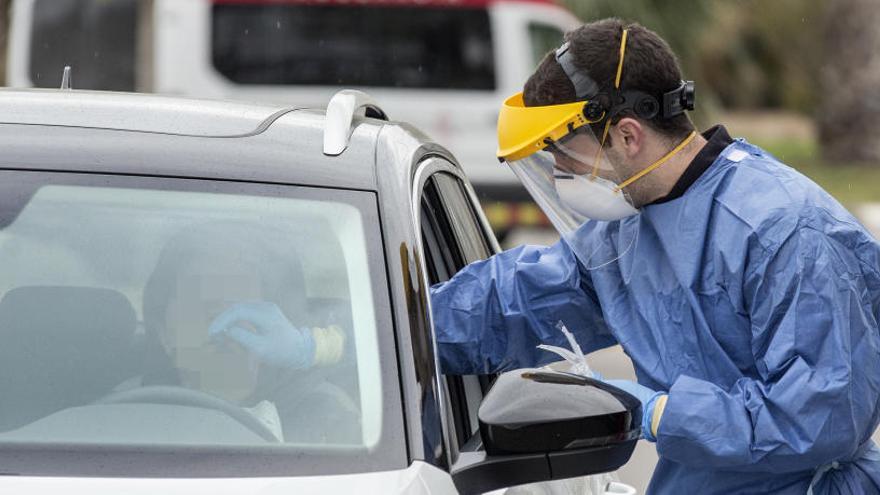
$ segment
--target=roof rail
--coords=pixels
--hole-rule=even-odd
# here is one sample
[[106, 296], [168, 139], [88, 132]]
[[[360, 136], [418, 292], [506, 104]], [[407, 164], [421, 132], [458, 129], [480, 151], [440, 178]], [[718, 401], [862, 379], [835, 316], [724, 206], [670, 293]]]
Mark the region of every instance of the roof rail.
[[388, 120], [387, 116], [374, 99], [366, 93], [355, 90], [341, 90], [332, 97], [327, 107], [324, 127], [323, 144], [323, 151], [325, 155], [338, 156], [347, 148], [352, 131], [352, 123], [356, 112], [364, 108], [366, 117]]

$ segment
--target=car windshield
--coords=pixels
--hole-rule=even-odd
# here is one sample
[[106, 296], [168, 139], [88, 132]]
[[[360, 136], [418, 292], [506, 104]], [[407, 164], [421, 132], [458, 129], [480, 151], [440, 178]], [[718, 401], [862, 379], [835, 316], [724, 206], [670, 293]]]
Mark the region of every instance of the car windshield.
[[[128, 179], [70, 174], [4, 173], [0, 194], [0, 432], [0, 444], [30, 444], [213, 448], [218, 447], [293, 449], [301, 454], [313, 449], [361, 455], [380, 448], [387, 433], [388, 390], [384, 387], [378, 328], [389, 325], [385, 297], [373, 193], [164, 179]], [[208, 331], [218, 315], [229, 314], [231, 308], [240, 308], [227, 322], [258, 343]], [[298, 334], [323, 335], [323, 355], [312, 360]]]

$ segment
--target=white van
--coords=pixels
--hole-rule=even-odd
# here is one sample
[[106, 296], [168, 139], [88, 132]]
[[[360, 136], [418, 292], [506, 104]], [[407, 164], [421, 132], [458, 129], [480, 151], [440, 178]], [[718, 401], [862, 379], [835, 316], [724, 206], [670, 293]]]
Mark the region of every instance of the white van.
[[509, 226], [543, 222], [543, 217], [524, 205], [529, 199], [512, 173], [495, 160], [497, 111], [504, 97], [518, 91], [542, 56], [561, 43], [563, 32], [579, 26], [578, 18], [551, 0], [26, 0], [12, 0], [7, 80], [12, 87], [59, 87], [63, 65], [73, 66], [73, 86], [80, 89], [132, 90], [213, 98], [238, 99], [308, 106], [322, 105], [341, 87], [364, 89], [378, 99], [394, 120], [409, 121], [446, 146], [460, 159], [497, 231], [503, 234]]

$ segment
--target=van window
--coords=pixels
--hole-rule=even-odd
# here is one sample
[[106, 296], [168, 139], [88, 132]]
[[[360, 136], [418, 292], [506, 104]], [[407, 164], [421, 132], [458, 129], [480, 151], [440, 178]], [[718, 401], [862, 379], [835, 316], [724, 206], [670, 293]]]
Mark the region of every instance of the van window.
[[557, 27], [546, 24], [536, 23], [530, 23], [528, 27], [530, 43], [532, 48], [533, 62], [536, 67], [548, 52], [553, 51], [563, 43], [564, 34], [562, 30]]
[[59, 87], [64, 66], [72, 66], [73, 88], [127, 91], [135, 90], [135, 60], [138, 0], [36, 0], [33, 5], [33, 22], [30, 40], [30, 78], [35, 87]]
[[488, 12], [484, 9], [346, 5], [325, 5], [257, 4], [253, 2], [225, 0], [214, 4], [212, 12], [212, 54], [214, 67], [224, 76], [238, 84], [285, 85], [329, 85], [490, 90], [495, 88], [492, 39]]

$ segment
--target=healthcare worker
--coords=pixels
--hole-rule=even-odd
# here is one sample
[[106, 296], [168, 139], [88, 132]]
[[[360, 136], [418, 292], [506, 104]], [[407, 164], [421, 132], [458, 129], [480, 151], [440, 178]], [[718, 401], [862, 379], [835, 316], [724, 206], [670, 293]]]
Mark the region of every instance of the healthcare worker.
[[586, 352], [620, 344], [635, 366], [638, 382], [610, 381], [639, 398], [644, 406], [643, 438], [656, 443], [660, 459], [649, 488], [650, 494], [880, 494], [880, 454], [870, 439], [880, 420], [880, 247], [861, 225], [825, 191], [757, 146], [731, 138], [722, 126], [697, 135], [683, 111], [693, 109], [693, 83], [682, 81], [675, 57], [662, 39], [644, 27], [611, 19], [586, 25], [568, 34], [566, 44], [545, 58], [522, 92], [505, 101], [498, 120], [499, 157], [511, 167], [561, 234], [561, 241], [549, 247], [522, 246], [470, 265], [432, 291], [432, 307], [441, 365], [448, 374], [490, 373], [539, 364], [554, 357], [535, 348], [542, 343], [565, 345], [556, 323], [562, 320]]

